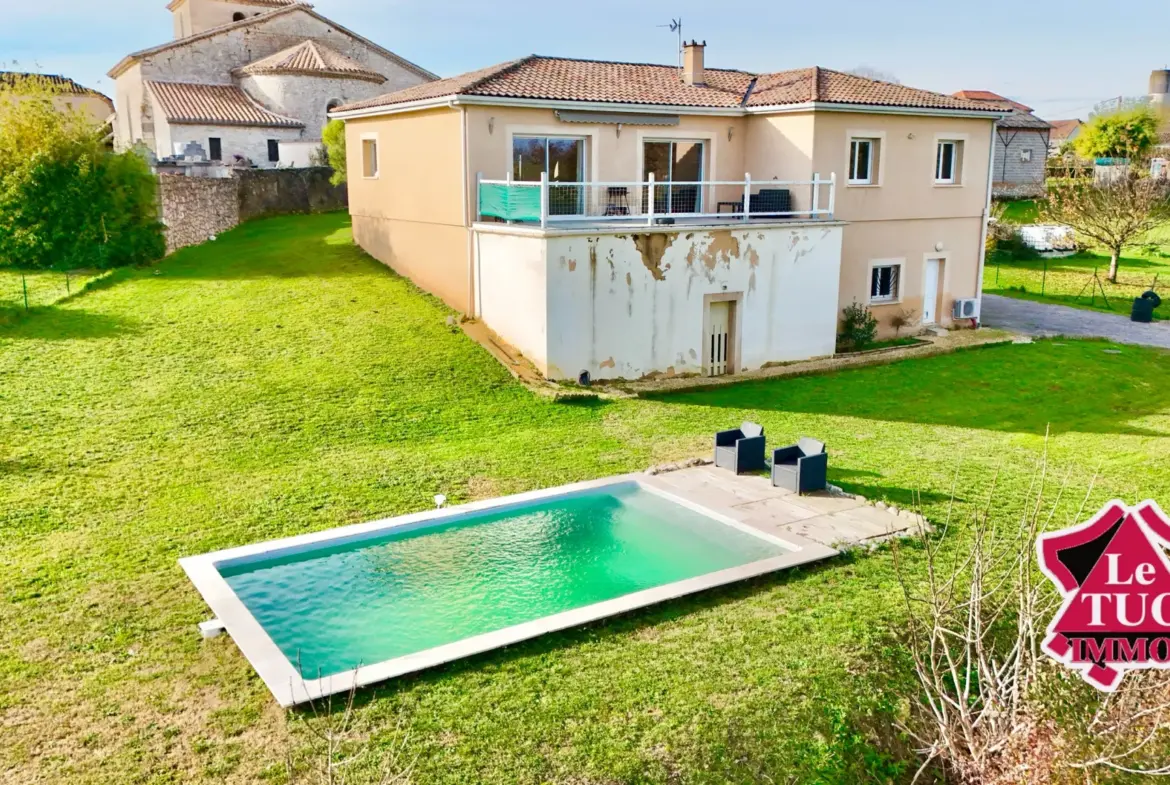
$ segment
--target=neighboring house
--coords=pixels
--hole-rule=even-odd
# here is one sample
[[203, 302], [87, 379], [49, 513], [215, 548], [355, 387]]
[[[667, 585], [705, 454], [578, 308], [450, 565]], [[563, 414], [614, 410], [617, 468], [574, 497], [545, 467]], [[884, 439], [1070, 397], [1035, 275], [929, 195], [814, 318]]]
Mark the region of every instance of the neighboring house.
[[0, 71], [0, 92], [14, 89], [19, 91], [21, 85], [31, 82], [36, 82], [39, 89], [43, 87], [53, 94], [53, 102], [60, 109], [70, 108], [88, 114], [96, 124], [102, 125], [110, 121], [114, 112], [114, 104], [108, 97], [97, 91], [83, 86], [65, 76]]
[[553, 379], [639, 378], [656, 375], [733, 373], [779, 362], [833, 354], [841, 309], [854, 301], [870, 306], [885, 334], [893, 334], [890, 318], [908, 309], [921, 324], [951, 325], [955, 301], [978, 305], [994, 122], [1005, 112], [993, 106], [819, 68], [760, 74], [704, 67], [704, 45], [691, 43], [679, 67], [532, 56], [342, 107], [332, 114], [346, 120], [350, 203], [355, 240], [370, 253], [457, 309], [481, 320]]
[[1050, 121], [1051, 131], [1049, 142], [1049, 157], [1058, 156], [1065, 143], [1072, 142], [1077, 138], [1084, 123], [1078, 119]]
[[116, 82], [117, 117], [115, 124], [115, 146], [121, 150], [142, 142], [161, 159], [181, 153], [189, 143], [197, 143], [209, 159], [231, 162], [237, 155], [259, 167], [304, 166], [321, 144], [321, 131], [331, 107], [433, 80], [435, 75], [318, 14], [311, 6], [287, 0], [175, 0], [167, 7], [174, 16], [175, 40], [128, 55], [108, 73]]
[[997, 198], [1016, 198], [1041, 196], [1045, 194], [1046, 162], [1050, 147], [1051, 125], [1033, 114], [1032, 108], [992, 92], [981, 90], [965, 90], [951, 94], [956, 97], [1010, 110], [996, 125], [996, 148], [993, 179], [993, 195]]

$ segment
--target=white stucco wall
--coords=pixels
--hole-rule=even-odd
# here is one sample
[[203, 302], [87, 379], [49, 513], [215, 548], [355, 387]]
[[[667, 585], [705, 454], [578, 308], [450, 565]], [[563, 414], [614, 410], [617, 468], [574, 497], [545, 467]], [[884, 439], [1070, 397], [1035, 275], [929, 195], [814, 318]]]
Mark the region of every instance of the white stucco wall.
[[[546, 237], [507, 234], [507, 228], [477, 231], [480, 313], [485, 323], [528, 356], [549, 378], [574, 379], [585, 369], [596, 379], [635, 379], [654, 374], [702, 373], [707, 295], [736, 298], [736, 371], [750, 370], [767, 364], [833, 354], [837, 327], [842, 230], [841, 225], [800, 225], [796, 226], [659, 231], [651, 234], [550, 234]], [[541, 321], [540, 270], [545, 273], [544, 305], [546, 336], [533, 324]]]
[[275, 168], [279, 166], [290, 166], [293, 162], [283, 160], [275, 163], [268, 161], [268, 139], [274, 139], [281, 142], [294, 142], [302, 139], [302, 129], [291, 128], [261, 128], [238, 126], [212, 126], [177, 124], [172, 125], [163, 120], [155, 120], [155, 152], [161, 158], [173, 154], [175, 143], [198, 142], [206, 153], [210, 154], [209, 138], [216, 137], [221, 139], [222, 161], [230, 163], [234, 155], [241, 155], [248, 159], [258, 168]]
[[545, 241], [541, 238], [484, 232], [476, 234], [476, 312], [485, 323], [519, 350], [543, 372], [547, 370], [548, 352], [548, 282]]

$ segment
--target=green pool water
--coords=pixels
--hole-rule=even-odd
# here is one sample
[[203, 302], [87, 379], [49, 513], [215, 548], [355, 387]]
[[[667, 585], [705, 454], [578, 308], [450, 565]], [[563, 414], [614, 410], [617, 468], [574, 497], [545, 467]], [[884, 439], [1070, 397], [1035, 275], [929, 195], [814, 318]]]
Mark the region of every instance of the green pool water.
[[306, 678], [331, 675], [639, 591], [784, 554], [782, 547], [707, 517], [630, 483], [454, 519], [437, 525], [240, 565], [220, 565], [219, 572], [277, 645]]

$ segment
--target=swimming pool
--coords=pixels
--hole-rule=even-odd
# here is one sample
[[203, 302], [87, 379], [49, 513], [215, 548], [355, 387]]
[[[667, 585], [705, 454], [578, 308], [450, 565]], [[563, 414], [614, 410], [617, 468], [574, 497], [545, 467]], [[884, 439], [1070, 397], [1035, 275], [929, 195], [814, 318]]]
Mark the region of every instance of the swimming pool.
[[618, 613], [789, 566], [799, 546], [627, 477], [464, 505], [184, 559], [180, 562], [227, 630], [283, 706], [400, 675]]

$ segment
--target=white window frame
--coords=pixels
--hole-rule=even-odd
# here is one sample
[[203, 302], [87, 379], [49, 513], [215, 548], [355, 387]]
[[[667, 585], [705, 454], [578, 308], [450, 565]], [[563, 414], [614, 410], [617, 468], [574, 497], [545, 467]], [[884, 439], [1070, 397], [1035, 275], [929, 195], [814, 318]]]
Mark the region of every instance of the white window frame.
[[[882, 183], [885, 169], [884, 162], [886, 151], [886, 135], [884, 131], [861, 129], [849, 129], [846, 133], [845, 153], [846, 187], [870, 188], [879, 187]], [[853, 179], [851, 167], [854, 142], [865, 141], [870, 143], [869, 171], [867, 179]]]
[[[854, 138], [850, 140], [849, 179], [849, 184], [856, 185], [868, 185], [873, 184], [873, 176], [875, 153], [874, 139]], [[861, 158], [859, 152], [863, 147], [867, 149], [866, 162], [866, 170], [863, 177], [855, 169], [855, 162]]]
[[[872, 305], [885, 305], [896, 304], [902, 301], [904, 286], [905, 258], [892, 258], [890, 259], [876, 259], [871, 261], [866, 282], [867, 292], [867, 302]], [[897, 274], [893, 276], [894, 290], [889, 296], [873, 295], [873, 277], [876, 270], [885, 267], [897, 268]]]
[[[374, 180], [379, 179], [380, 171], [380, 156], [378, 134], [374, 133], [361, 134], [360, 143], [360, 162], [362, 179], [369, 180]], [[367, 160], [366, 156], [367, 142], [372, 142], [373, 156], [373, 174], [367, 174]]]
[[[958, 140], [946, 139], [936, 141], [935, 170], [935, 183], [951, 185], [958, 181], [958, 173], [961, 144]], [[948, 145], [951, 149], [951, 156], [949, 177], [943, 176], [942, 168], [944, 159], [943, 152]]]
[[[942, 132], [934, 135], [935, 149], [933, 183], [936, 188], [955, 188], [964, 186], [966, 176], [966, 163], [965, 158], [970, 147], [970, 133], [952, 133]], [[953, 180], [938, 180], [939, 150], [942, 143], [955, 143], [955, 155], [953, 163]]]

